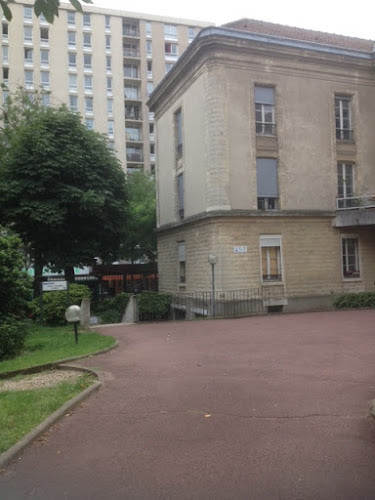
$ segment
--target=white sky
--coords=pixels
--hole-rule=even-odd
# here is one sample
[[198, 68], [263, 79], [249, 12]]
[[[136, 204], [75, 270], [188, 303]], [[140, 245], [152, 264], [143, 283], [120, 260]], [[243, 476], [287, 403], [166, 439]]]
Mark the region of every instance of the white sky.
[[260, 0], [248, 3], [244, 0], [232, 0], [209, 2], [202, 0], [140, 0], [131, 2], [124, 0], [93, 0], [95, 6], [111, 8], [127, 11], [182, 18], [211, 22], [218, 25], [245, 17], [309, 29], [324, 31], [375, 40], [375, 2], [371, 0], [358, 0], [354, 2], [334, 0]]

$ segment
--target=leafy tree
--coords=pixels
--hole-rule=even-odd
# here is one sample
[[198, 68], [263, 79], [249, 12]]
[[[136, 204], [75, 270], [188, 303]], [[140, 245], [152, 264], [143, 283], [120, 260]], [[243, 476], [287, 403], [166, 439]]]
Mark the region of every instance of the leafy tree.
[[154, 230], [156, 227], [156, 203], [155, 182], [151, 175], [140, 172], [134, 172], [128, 178], [128, 201], [129, 205], [127, 238], [126, 238], [123, 249], [124, 256], [132, 262], [145, 257], [150, 261], [154, 261], [156, 256], [156, 236]]
[[[34, 0], [34, 11], [36, 16], [39, 17], [42, 13], [48, 22], [53, 23], [55, 16], [58, 16], [59, 14], [58, 10], [60, 5], [60, 0]], [[12, 18], [12, 13], [9, 7], [10, 4], [15, 4], [17, 0], [0, 0], [0, 5], [5, 17], [9, 22]], [[81, 1], [85, 3], [92, 4], [92, 0], [69, 0], [73, 7], [78, 11], [82, 13], [83, 11]]]
[[0, 324], [6, 316], [21, 319], [25, 316], [27, 309], [27, 302], [31, 299], [30, 281], [27, 273], [23, 271], [23, 253], [22, 240], [9, 230], [0, 227]]
[[95, 256], [111, 262], [118, 258], [121, 245], [125, 237], [126, 223], [126, 188], [125, 177], [117, 159], [108, 148], [104, 137], [84, 126], [79, 115], [68, 111], [64, 106], [57, 109], [40, 106], [37, 102], [24, 109], [23, 101], [17, 100], [7, 104], [3, 117], [5, 125], [0, 134], [0, 222], [14, 229], [28, 246], [35, 265], [35, 275], [41, 274], [42, 267], [46, 265], [56, 270], [64, 269], [67, 280], [74, 281], [73, 268], [93, 264]]

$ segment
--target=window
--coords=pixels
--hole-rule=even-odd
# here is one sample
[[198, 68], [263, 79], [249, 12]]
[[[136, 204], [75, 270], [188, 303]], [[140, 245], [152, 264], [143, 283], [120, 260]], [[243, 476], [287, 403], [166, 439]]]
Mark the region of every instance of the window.
[[29, 63], [29, 64], [33, 62], [33, 49], [29, 48], [25, 48], [24, 51], [24, 57], [25, 63]]
[[182, 112], [181, 108], [176, 111], [174, 115], [175, 137], [176, 157], [178, 157], [182, 156], [183, 152], [183, 145], [182, 124]]
[[142, 147], [140, 146], [127, 146], [126, 149], [126, 155], [127, 161], [132, 162], [143, 162], [143, 156]]
[[165, 24], [164, 27], [164, 38], [166, 39], [170, 39], [177, 40], [178, 36], [178, 28], [176, 27], [178, 26]]
[[359, 252], [358, 237], [346, 237], [342, 236], [342, 256], [343, 276], [345, 279], [360, 278], [359, 256]]
[[24, 29], [24, 42], [32, 42], [33, 40], [32, 31], [32, 27], [28, 26], [25, 26]]
[[68, 11], [67, 14], [67, 21], [69, 26], [75, 26], [75, 12], [73, 11]]
[[152, 61], [147, 61], [147, 76], [148, 78], [152, 78], [153, 77], [152, 66]]
[[180, 220], [184, 220], [184, 179], [183, 174], [181, 174], [177, 176], [177, 197], [178, 215]]
[[145, 23], [145, 27], [146, 35], [147, 37], [151, 37], [152, 35], [152, 26], [150, 21], [146, 21]]
[[84, 87], [85, 91], [90, 92], [92, 92], [93, 86], [93, 80], [92, 76], [89, 76], [85, 75], [84, 78]]
[[9, 50], [8, 46], [3, 46], [2, 49], [2, 59], [3, 63], [8, 63], [9, 61]]
[[185, 283], [186, 281], [186, 249], [185, 242], [178, 242], [178, 282], [181, 283]]
[[178, 55], [178, 45], [174, 43], [165, 42], [165, 55], [168, 56], [173, 56], [177, 57]]
[[69, 74], [69, 90], [77, 91], [77, 75], [75, 74]]
[[84, 69], [92, 69], [92, 58], [91, 54], [84, 54]]
[[88, 13], [84, 13], [83, 16], [83, 26], [87, 28], [91, 28], [91, 15]]
[[110, 72], [112, 68], [111, 56], [110, 58], [110, 56], [106, 56], [106, 70]]
[[167, 74], [173, 67], [175, 65], [172, 63], [166, 63], [165, 66], [165, 70]]
[[76, 53], [69, 52], [68, 55], [68, 60], [69, 68], [76, 68]]
[[255, 110], [256, 132], [257, 134], [266, 135], [275, 135], [276, 131], [275, 120], [274, 93], [274, 88], [268, 87], [255, 86]]
[[278, 210], [278, 193], [277, 170], [277, 160], [268, 158], [256, 158], [257, 184], [258, 210]]
[[138, 66], [133, 64], [126, 64], [128, 65], [124, 65], [124, 77], [131, 78], [138, 78]]
[[2, 103], [5, 104], [6, 104], [7, 101], [9, 96], [9, 91], [4, 89], [2, 91]]
[[188, 27], [188, 39], [190, 43], [195, 37], [195, 28], [193, 27]]
[[49, 51], [45, 49], [41, 49], [40, 52], [40, 57], [42, 66], [43, 65], [49, 65]]
[[105, 28], [106, 30], [110, 30], [111, 26], [111, 17], [108, 15], [106, 15], [105, 18]]
[[43, 92], [41, 95], [41, 101], [43, 106], [48, 107], [50, 104], [50, 97], [49, 93]]
[[353, 199], [354, 195], [354, 165], [349, 163], [338, 163], [337, 167], [338, 177], [338, 208], [349, 208], [355, 204]]
[[125, 118], [127, 119], [136, 120], [140, 120], [141, 118], [141, 110], [139, 105], [131, 105], [127, 104], [126, 106], [125, 104]]
[[83, 33], [83, 44], [84, 48], [91, 48], [92, 44], [91, 37], [91, 33]]
[[85, 119], [85, 124], [86, 128], [90, 129], [91, 130], [95, 129], [94, 128], [94, 120], [92, 119], [87, 119], [89, 118]]
[[149, 111], [148, 116], [149, 121], [154, 121], [154, 112], [150, 112]]
[[2, 23], [2, 39], [6, 41], [8, 40], [9, 31], [9, 27], [7, 23]]
[[113, 113], [113, 100], [111, 99], [107, 99], [107, 113], [108, 115], [112, 115]]
[[3, 83], [6, 84], [8, 83], [9, 79], [9, 68], [3, 68], [3, 72], [2, 70], [3, 76]]
[[107, 76], [107, 91], [108, 93], [112, 93], [112, 78], [108, 78]]
[[128, 22], [123, 24], [123, 35], [126, 36], [130, 36], [139, 37], [139, 28], [137, 24]]
[[72, 31], [69, 31], [68, 34], [68, 46], [71, 47], [75, 47], [76, 45], [76, 33]]
[[50, 85], [50, 73], [47, 71], [41, 71], [41, 86], [46, 89], [48, 89]]
[[106, 46], [106, 50], [110, 50], [111, 48], [111, 36], [107, 35], [106, 34], [105, 40]]
[[154, 87], [153, 82], [147, 82], [147, 95], [150, 96], [153, 91]]
[[123, 55], [126, 57], [139, 57], [139, 50], [138, 43], [134, 42], [125, 42], [123, 45]]
[[353, 141], [353, 136], [351, 114], [351, 97], [341, 97], [337, 96], [335, 99], [335, 109], [336, 131], [336, 139], [344, 141]]
[[262, 282], [277, 281], [282, 281], [281, 249], [281, 237], [277, 235], [265, 235], [260, 237], [261, 254], [262, 268]]
[[85, 97], [84, 100], [85, 108], [85, 112], [93, 113], [93, 97]]
[[147, 40], [146, 43], [146, 53], [148, 57], [151, 57], [152, 55], [152, 42], [151, 40]]
[[131, 127], [127, 126], [126, 129], [126, 140], [129, 141], [140, 141], [141, 139], [141, 130], [137, 127]]
[[154, 144], [150, 144], [150, 155], [155, 155], [155, 146]]
[[154, 123], [149, 123], [149, 139], [150, 141], [154, 141], [155, 139], [155, 134], [154, 129], [155, 131]]
[[78, 97], [74, 95], [70, 95], [69, 98], [69, 106], [71, 111], [77, 111], [78, 109]]
[[24, 74], [25, 86], [29, 87], [32, 86], [33, 86], [33, 71], [29, 70], [25, 70]]
[[31, 21], [32, 19], [32, 7], [30, 6], [24, 6], [23, 11], [24, 12], [23, 17], [25, 21]]
[[139, 99], [139, 89], [137, 85], [132, 85], [128, 84], [124, 86], [124, 90], [125, 98], [128, 99]]
[[48, 28], [42, 27], [40, 29], [40, 39], [41, 43], [43, 43], [48, 44], [49, 40], [49, 32]]
[[110, 119], [107, 123], [107, 132], [109, 137], [113, 137], [114, 135], [114, 122], [111, 120]]

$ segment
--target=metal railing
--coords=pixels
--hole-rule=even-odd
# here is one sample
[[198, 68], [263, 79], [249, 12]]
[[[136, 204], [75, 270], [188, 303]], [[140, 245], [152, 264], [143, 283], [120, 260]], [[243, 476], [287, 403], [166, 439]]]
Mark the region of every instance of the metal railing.
[[352, 130], [345, 128], [344, 129], [340, 128], [336, 128], [336, 139], [340, 141], [354, 142], [354, 137], [353, 130]]
[[348, 210], [362, 208], [375, 208], [375, 195], [365, 195], [367, 196], [351, 197], [341, 198], [337, 198], [337, 210]]
[[216, 317], [227, 318], [256, 315], [266, 313], [270, 300], [270, 289], [266, 287], [262, 288], [260, 288], [220, 291], [213, 293], [209, 292], [180, 293], [173, 296], [171, 306], [171, 310], [172, 316], [176, 319], [211, 318]]

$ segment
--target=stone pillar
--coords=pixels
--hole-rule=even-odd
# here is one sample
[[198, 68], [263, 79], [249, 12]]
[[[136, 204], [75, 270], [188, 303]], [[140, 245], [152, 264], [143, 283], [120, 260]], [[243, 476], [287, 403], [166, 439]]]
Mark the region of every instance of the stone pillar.
[[122, 319], [121, 323], [135, 323], [139, 321], [139, 314], [138, 297], [136, 296], [131, 296], [127, 304], [125, 312]]
[[81, 318], [80, 322], [81, 326], [85, 327], [89, 327], [90, 325], [90, 299], [83, 299], [81, 303], [81, 315], [80, 313]]

